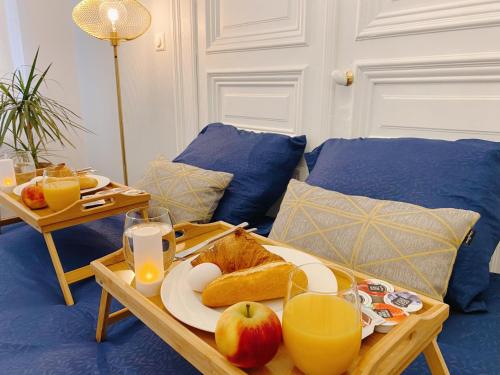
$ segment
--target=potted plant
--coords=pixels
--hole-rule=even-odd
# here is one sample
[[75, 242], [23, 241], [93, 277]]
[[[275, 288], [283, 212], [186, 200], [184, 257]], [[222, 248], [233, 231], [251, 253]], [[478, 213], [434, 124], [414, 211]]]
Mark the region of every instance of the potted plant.
[[63, 147], [67, 145], [74, 147], [67, 135], [69, 131], [89, 131], [78, 123], [79, 116], [69, 109], [56, 101], [44, 95], [41, 91], [42, 86], [47, 86], [47, 74], [50, 68], [51, 64], [43, 71], [37, 70], [37, 62], [39, 50], [37, 50], [31, 66], [27, 75], [20, 67], [7, 77], [0, 79], [0, 146], [5, 145], [16, 151], [29, 151], [37, 168], [43, 168], [50, 164], [47, 158], [50, 154], [48, 146], [52, 143], [58, 143]]

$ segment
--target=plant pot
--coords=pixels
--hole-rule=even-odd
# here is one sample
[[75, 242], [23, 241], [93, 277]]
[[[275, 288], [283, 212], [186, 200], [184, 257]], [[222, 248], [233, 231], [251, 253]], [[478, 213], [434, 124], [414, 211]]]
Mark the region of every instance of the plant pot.
[[53, 165], [52, 163], [48, 162], [40, 162], [39, 164], [38, 162], [38, 167], [36, 170], [36, 176], [43, 176], [43, 173], [45, 169]]

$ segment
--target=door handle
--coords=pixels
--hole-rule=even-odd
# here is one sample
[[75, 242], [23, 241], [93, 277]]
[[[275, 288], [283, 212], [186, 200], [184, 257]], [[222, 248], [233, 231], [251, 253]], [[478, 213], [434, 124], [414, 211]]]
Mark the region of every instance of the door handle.
[[337, 70], [332, 72], [332, 77], [334, 80], [338, 85], [347, 86], [351, 86], [354, 80], [354, 76], [352, 71], [350, 70], [344, 72]]

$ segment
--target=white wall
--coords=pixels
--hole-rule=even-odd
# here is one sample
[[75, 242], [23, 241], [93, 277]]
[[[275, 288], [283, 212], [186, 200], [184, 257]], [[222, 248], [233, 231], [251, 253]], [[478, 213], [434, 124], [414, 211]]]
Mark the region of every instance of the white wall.
[[[7, 21], [8, 21], [6, 13], [4, 10], [5, 6], [4, 0], [0, 0], [0, 78], [3, 78], [11, 72], [13, 67], [10, 44], [9, 36], [7, 26]], [[7, 152], [10, 150], [5, 146], [0, 146], [0, 158], [2, 158], [5, 152]]]
[[[29, 64], [38, 46], [41, 46], [39, 60], [41, 68], [52, 62], [50, 77], [59, 83], [51, 85], [47, 93], [81, 115], [83, 124], [96, 134], [72, 136], [76, 149], [67, 148], [57, 154], [75, 167], [94, 166], [100, 173], [122, 181], [121, 161], [112, 48], [109, 43], [92, 38], [79, 29], [73, 22], [71, 16], [72, 9], [79, 1], [45, 0], [41, 1], [25, 0], [0, 0], [0, 74], [11, 71], [12, 67], [23, 63]], [[168, 157], [174, 157], [176, 153], [176, 135], [173, 120], [173, 103], [171, 50], [167, 44], [167, 51], [155, 52], [153, 41], [154, 32], [165, 31], [169, 41], [171, 32], [170, 19], [171, 2], [163, 0], [149, 0], [142, 3], [153, 13], [152, 25], [149, 31], [138, 39], [123, 44], [119, 47], [126, 140], [130, 182], [136, 181], [142, 174], [149, 160], [162, 153]], [[9, 33], [3, 31], [7, 24], [4, 20], [11, 17]], [[12, 59], [10, 53], [20, 44], [20, 48]], [[9, 47], [8, 35], [14, 38], [14, 44]]]
[[[170, 8], [169, 1], [159, 0], [143, 1], [153, 15], [151, 28], [147, 33], [134, 41], [123, 43], [119, 48], [120, 67], [122, 80], [122, 90], [129, 180], [132, 184], [141, 176], [149, 161], [161, 153], [170, 158], [175, 156], [175, 130], [173, 122], [173, 106], [171, 50], [167, 44], [167, 51], [155, 52], [153, 46], [154, 33], [161, 31], [169, 31]], [[82, 109], [86, 125], [97, 134], [87, 136], [87, 150], [89, 163], [98, 168], [99, 172], [121, 181], [121, 163], [112, 49], [109, 43], [92, 38], [73, 25], [72, 27], [77, 48], [77, 58]]]
[[[12, 56], [16, 67], [22, 64], [29, 65], [37, 49], [40, 45], [39, 68], [43, 69], [51, 63], [53, 64], [49, 72], [48, 77], [53, 80], [45, 90], [45, 93], [77, 113], [80, 113], [80, 102], [77, 76], [76, 71], [74, 43], [71, 34], [67, 32], [71, 25], [71, 20], [66, 16], [70, 10], [70, 4], [56, 0], [33, 1], [25, 0], [5, 0], [5, 17], [10, 19], [8, 32], [12, 42], [20, 42], [21, 46], [11, 44], [11, 50], [15, 52]], [[52, 146], [58, 156], [50, 156], [51, 160], [58, 161], [65, 161], [76, 167], [85, 166], [87, 158], [85, 151], [85, 137], [68, 134], [76, 149], [68, 147], [63, 151], [57, 143]], [[20, 50], [14, 50], [20, 46]]]
[[4, 1], [0, 0], [0, 78], [12, 70], [12, 65], [10, 49], [9, 40], [7, 32], [7, 23], [6, 12], [2, 11], [1, 10], [4, 9]]

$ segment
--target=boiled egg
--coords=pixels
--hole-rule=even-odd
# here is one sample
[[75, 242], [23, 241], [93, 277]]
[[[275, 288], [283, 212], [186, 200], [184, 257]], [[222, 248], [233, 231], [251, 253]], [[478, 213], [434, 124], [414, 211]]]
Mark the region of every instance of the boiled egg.
[[213, 263], [201, 263], [190, 270], [188, 274], [188, 283], [193, 290], [198, 292], [202, 292], [209, 283], [214, 280], [218, 277], [222, 275], [221, 269], [217, 265]]

